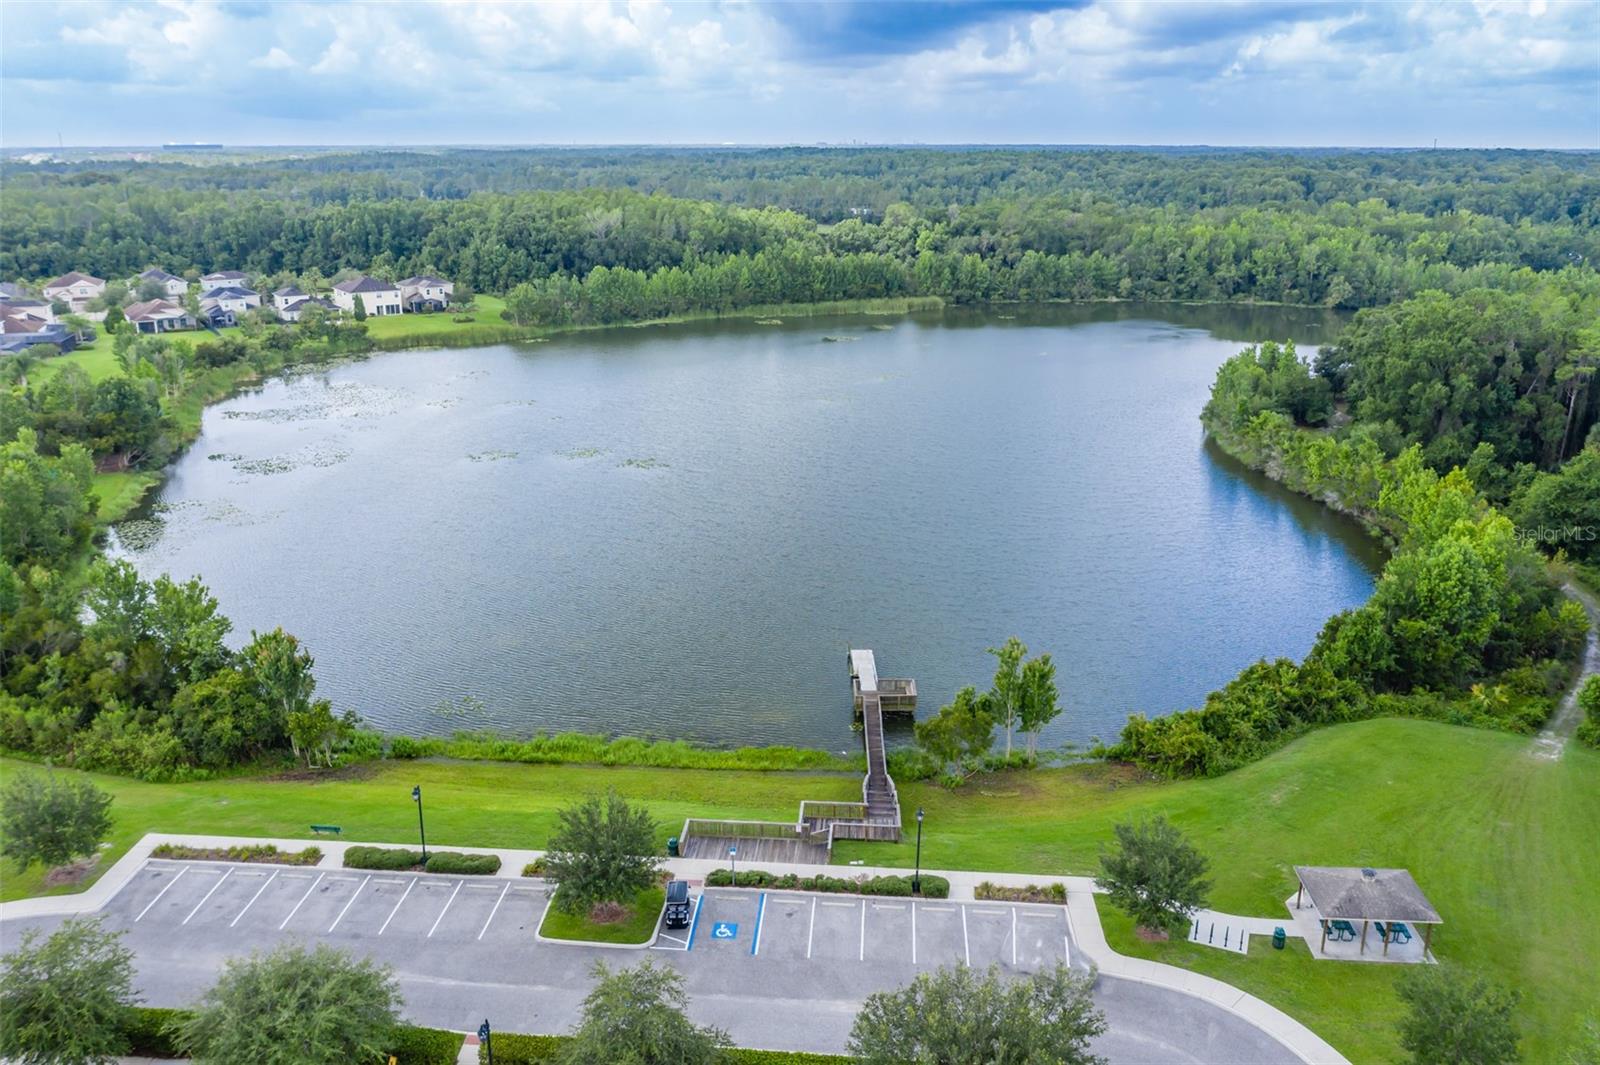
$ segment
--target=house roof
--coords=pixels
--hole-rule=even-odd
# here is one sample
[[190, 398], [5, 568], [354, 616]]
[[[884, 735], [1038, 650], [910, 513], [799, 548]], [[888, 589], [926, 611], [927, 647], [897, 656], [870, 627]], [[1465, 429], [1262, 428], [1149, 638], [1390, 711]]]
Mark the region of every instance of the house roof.
[[216, 300], [226, 298], [235, 299], [258, 296], [253, 290], [237, 286], [226, 286], [209, 290], [203, 298], [210, 300]]
[[338, 310], [337, 306], [330, 301], [321, 297], [311, 296], [292, 301], [282, 309], [288, 311], [302, 311], [312, 306], [321, 307], [325, 309]]
[[47, 283], [44, 288], [52, 288], [65, 287], [84, 282], [102, 285], [106, 284], [105, 280], [80, 272], [72, 271], [57, 278]]
[[25, 297], [26, 294], [21, 285], [14, 282], [0, 282], [0, 298], [8, 298], [13, 299]]
[[46, 308], [50, 305], [44, 301], [23, 297], [17, 297], [0, 295], [0, 304], [8, 310], [19, 310], [33, 308]]
[[1295, 866], [1296, 874], [1313, 904], [1324, 919], [1399, 921], [1423, 924], [1440, 924], [1442, 919], [1406, 869]]
[[218, 271], [204, 275], [204, 279], [243, 279], [248, 276], [244, 272], [230, 270], [228, 271]]
[[0, 323], [0, 330], [7, 334], [35, 333], [53, 329], [53, 324], [32, 316], [23, 315], [5, 317]]
[[426, 286], [433, 287], [451, 285], [452, 283], [444, 279], [429, 275], [423, 275], [404, 279], [399, 284], [405, 286]]
[[305, 294], [295, 285], [291, 284], [282, 287], [274, 291], [272, 295], [285, 297], [292, 296], [302, 296]]
[[175, 281], [183, 280], [159, 268], [152, 268], [144, 271], [137, 276], [142, 280], [150, 280], [162, 282]]
[[132, 304], [125, 308], [123, 313], [127, 320], [134, 321], [173, 317], [181, 317], [187, 315], [183, 309], [164, 299], [157, 299]]
[[396, 291], [398, 286], [392, 283], [369, 277], [363, 276], [359, 278], [337, 283], [333, 286], [336, 290], [347, 293], [381, 292]]

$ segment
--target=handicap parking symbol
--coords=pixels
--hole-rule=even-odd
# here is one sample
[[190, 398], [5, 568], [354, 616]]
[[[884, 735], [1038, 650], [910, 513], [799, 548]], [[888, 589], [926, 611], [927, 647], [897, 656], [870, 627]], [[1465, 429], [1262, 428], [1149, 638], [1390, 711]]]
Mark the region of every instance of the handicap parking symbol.
[[719, 940], [731, 940], [736, 939], [738, 930], [738, 923], [716, 922], [713, 927], [712, 938]]

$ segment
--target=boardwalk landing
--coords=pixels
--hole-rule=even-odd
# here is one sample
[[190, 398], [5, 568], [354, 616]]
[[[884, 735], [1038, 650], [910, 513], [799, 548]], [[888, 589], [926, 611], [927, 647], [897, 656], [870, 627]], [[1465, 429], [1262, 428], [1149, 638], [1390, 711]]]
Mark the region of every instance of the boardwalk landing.
[[797, 820], [793, 823], [688, 819], [679, 838], [680, 853], [687, 858], [726, 859], [736, 847], [738, 864], [781, 863], [825, 864], [830, 860], [832, 843], [836, 838], [896, 842], [901, 836], [901, 815], [896, 788], [887, 768], [882, 717], [887, 707], [897, 711], [914, 711], [916, 695], [915, 680], [879, 678], [872, 650], [856, 649], [848, 654], [855, 708], [861, 712], [867, 763], [860, 802], [802, 802]]

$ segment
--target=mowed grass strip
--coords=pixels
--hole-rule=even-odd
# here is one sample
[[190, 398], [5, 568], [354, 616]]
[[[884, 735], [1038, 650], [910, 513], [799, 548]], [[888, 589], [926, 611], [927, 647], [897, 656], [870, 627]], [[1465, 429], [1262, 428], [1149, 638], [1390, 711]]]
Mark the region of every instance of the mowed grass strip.
[[[1224, 911], [1286, 919], [1295, 863], [1408, 867], [1445, 918], [1433, 941], [1439, 957], [1481, 970], [1523, 993], [1520, 1015], [1527, 1061], [1560, 1060], [1600, 1001], [1590, 970], [1600, 950], [1600, 752], [1571, 746], [1557, 763], [1532, 758], [1528, 738], [1419, 721], [1381, 720], [1324, 728], [1247, 768], [1209, 781], [1160, 782], [1105, 764], [979, 777], [957, 790], [907, 783], [900, 790], [905, 810], [924, 807], [923, 867], [1091, 875], [1116, 822], [1163, 812], [1201, 847], [1212, 862], [1212, 905]], [[678, 834], [685, 816], [790, 820], [802, 798], [853, 800], [861, 787], [857, 775], [425, 761], [380, 764], [312, 780], [244, 778], [168, 786], [97, 776], [115, 796], [116, 831], [103, 863], [107, 865], [146, 830], [310, 838], [309, 823], [341, 823], [346, 839], [402, 844], [416, 841], [412, 784], [425, 787], [430, 845], [543, 847], [558, 811], [576, 796], [611, 788], [652, 810], [665, 836]], [[1398, 1058], [1392, 1022], [1400, 1008], [1392, 989], [1401, 967], [1315, 961], [1299, 947], [1280, 953], [1259, 942], [1248, 958], [1182, 943], [1146, 944], [1119, 932], [1116, 912], [1102, 903], [1108, 934], [1117, 948], [1207, 973], [1256, 993], [1303, 1021], [1357, 1062]], [[909, 839], [901, 845], [840, 843], [834, 861], [911, 866], [915, 850]], [[37, 871], [6, 876], [0, 898], [40, 894], [43, 879]], [[14, 773], [22, 764], [6, 760], [0, 772]]]
[[585, 914], [571, 914], [558, 909], [553, 903], [549, 906], [538, 930], [546, 938], [625, 945], [642, 945], [651, 939], [664, 906], [665, 894], [663, 887], [654, 887], [641, 892], [629, 906], [626, 919], [607, 923], [595, 923]]

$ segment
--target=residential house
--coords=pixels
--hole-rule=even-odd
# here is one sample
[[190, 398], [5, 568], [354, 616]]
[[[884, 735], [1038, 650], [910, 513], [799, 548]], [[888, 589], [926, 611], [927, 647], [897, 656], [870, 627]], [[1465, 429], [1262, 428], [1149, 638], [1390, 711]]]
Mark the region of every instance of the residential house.
[[196, 321], [182, 306], [165, 299], [157, 299], [132, 304], [124, 309], [125, 320], [139, 333], [158, 333], [182, 330], [191, 330], [197, 327]]
[[53, 302], [59, 300], [67, 303], [73, 313], [81, 313], [87, 310], [90, 302], [105, 293], [107, 281], [74, 270], [49, 282], [43, 288], [44, 299]]
[[309, 296], [295, 285], [291, 284], [274, 291], [272, 295], [274, 309], [281, 312], [291, 305], [307, 298]]
[[21, 299], [29, 298], [27, 292], [20, 284], [13, 282], [0, 282], [0, 300]]
[[354, 314], [358, 296], [368, 316], [398, 315], [402, 313], [403, 305], [400, 289], [392, 283], [366, 276], [338, 283], [333, 286], [332, 300], [340, 309]]
[[314, 307], [322, 308], [332, 314], [337, 314], [339, 309], [333, 302], [321, 297], [303, 297], [286, 305], [280, 306], [278, 310], [279, 317], [283, 320], [289, 322], [299, 322], [305, 311]]
[[60, 323], [48, 322], [24, 316], [0, 319], [0, 353], [16, 353], [36, 345], [53, 344], [63, 352], [72, 350], [76, 345], [76, 338]]
[[423, 313], [445, 310], [453, 294], [454, 286], [452, 282], [432, 276], [415, 276], [400, 281], [399, 286], [404, 310], [409, 313]]
[[203, 275], [200, 281], [202, 297], [214, 290], [224, 288], [248, 288], [249, 277], [243, 272], [239, 271], [220, 271]]
[[261, 296], [251, 289], [240, 287], [223, 287], [206, 291], [198, 301], [204, 319], [216, 328], [237, 325], [239, 318], [249, 311], [262, 306]]
[[46, 322], [55, 322], [57, 317], [51, 304], [44, 301], [25, 297], [0, 296], [0, 317], [9, 317], [17, 315], [26, 315], [38, 318]]
[[163, 294], [161, 298], [181, 302], [188, 293], [188, 282], [159, 268], [151, 268], [139, 274], [134, 280], [133, 288], [136, 294], [147, 282], [154, 282], [162, 286]]

